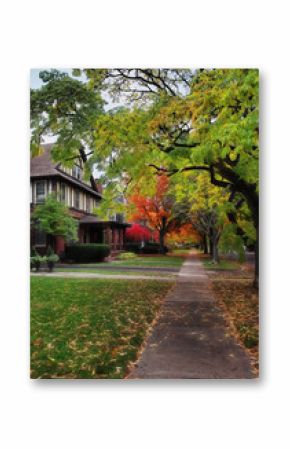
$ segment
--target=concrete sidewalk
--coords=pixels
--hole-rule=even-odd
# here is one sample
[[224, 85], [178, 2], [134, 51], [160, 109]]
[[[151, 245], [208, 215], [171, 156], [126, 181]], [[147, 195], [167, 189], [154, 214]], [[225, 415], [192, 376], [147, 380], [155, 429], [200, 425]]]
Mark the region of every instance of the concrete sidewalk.
[[135, 366], [127, 378], [132, 379], [158, 378], [175, 379], [181, 378], [210, 379], [246, 379], [255, 377], [251, 370], [250, 361], [245, 351], [228, 332], [222, 313], [215, 300], [210, 285], [210, 281], [197, 255], [191, 254], [182, 266], [176, 287], [167, 296], [158, 321], [146, 343], [145, 348]]

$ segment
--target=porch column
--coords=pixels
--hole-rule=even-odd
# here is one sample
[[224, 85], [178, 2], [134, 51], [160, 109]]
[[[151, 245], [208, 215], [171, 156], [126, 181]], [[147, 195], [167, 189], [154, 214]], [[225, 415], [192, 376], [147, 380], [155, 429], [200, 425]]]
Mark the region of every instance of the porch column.
[[117, 235], [116, 230], [114, 227], [112, 231], [113, 235], [113, 249], [116, 250], [117, 248]]
[[63, 236], [55, 236], [55, 251], [58, 255], [65, 251], [65, 241]]
[[105, 227], [104, 231], [105, 237], [105, 243], [109, 245], [110, 245], [111, 242], [110, 239], [111, 241], [110, 236], [110, 231], [109, 227]]
[[124, 228], [121, 228], [120, 231], [120, 249], [123, 249], [124, 241]]
[[83, 226], [79, 226], [78, 233], [78, 238], [80, 243], [84, 243], [84, 242], [85, 226], [81, 225]]

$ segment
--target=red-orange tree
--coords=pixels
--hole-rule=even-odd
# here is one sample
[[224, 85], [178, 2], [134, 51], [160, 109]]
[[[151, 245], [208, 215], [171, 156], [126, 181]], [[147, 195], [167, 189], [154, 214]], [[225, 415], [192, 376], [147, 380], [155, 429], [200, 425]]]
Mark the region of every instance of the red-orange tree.
[[125, 235], [127, 240], [129, 241], [138, 242], [145, 241], [149, 241], [151, 237], [151, 233], [148, 228], [137, 223], [134, 223], [131, 227], [126, 229]]
[[196, 244], [196, 243], [200, 244], [201, 242], [201, 236], [199, 232], [193, 227], [191, 223], [183, 223], [185, 224], [176, 225], [173, 230], [170, 230], [167, 236], [167, 242], [171, 243], [184, 245], [185, 244]]
[[129, 201], [134, 207], [134, 211], [130, 217], [132, 221], [142, 222], [154, 231], [157, 230], [160, 248], [160, 253], [165, 253], [165, 238], [167, 233], [175, 227], [176, 221], [176, 214], [174, 201], [173, 197], [169, 194], [169, 181], [167, 176], [157, 176], [153, 195], [149, 196], [142, 195], [139, 191], [130, 196]]

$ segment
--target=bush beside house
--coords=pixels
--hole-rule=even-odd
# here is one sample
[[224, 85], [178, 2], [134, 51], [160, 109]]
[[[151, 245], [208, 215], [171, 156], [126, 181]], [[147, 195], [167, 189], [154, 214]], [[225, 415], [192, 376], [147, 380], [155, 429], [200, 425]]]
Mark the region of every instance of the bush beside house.
[[109, 245], [101, 244], [74, 244], [72, 245], [67, 245], [65, 252], [66, 259], [77, 263], [96, 262], [102, 262], [110, 253], [110, 249]]

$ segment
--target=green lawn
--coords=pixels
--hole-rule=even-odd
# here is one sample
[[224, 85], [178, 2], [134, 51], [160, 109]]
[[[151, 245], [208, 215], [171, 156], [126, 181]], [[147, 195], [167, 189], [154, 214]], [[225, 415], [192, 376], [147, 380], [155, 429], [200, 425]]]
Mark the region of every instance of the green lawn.
[[57, 268], [53, 270], [56, 272], [72, 272], [91, 273], [107, 275], [126, 275], [139, 276], [137, 275], [146, 276], [171, 277], [175, 277], [179, 273], [163, 272], [155, 271], [151, 271], [127, 270], [109, 270], [104, 268], [97, 269], [99, 268]]
[[169, 254], [178, 255], [182, 255], [186, 256], [188, 255], [191, 250], [192, 252], [192, 248], [190, 249], [175, 249]]
[[208, 260], [204, 260], [206, 261], [203, 261], [204, 266], [208, 271], [208, 269], [217, 270], [235, 270], [239, 269], [239, 265], [240, 266], [238, 262], [232, 261], [221, 260], [220, 263], [216, 264], [214, 264], [210, 261]]
[[125, 267], [129, 266], [140, 267], [174, 267], [178, 268], [182, 265], [186, 258], [179, 256], [157, 256], [153, 256], [143, 257], [141, 256], [134, 259], [124, 260], [116, 260], [111, 262], [101, 263], [95, 264], [97, 263], [89, 264], [76, 264], [80, 266], [82, 265], [96, 268], [100, 268], [109, 266], [118, 268], [116, 267], [120, 266]]
[[172, 286], [171, 282], [160, 282], [151, 280], [133, 281], [94, 279], [74, 279], [31, 277], [31, 378], [123, 378], [127, 371], [128, 364], [136, 359], [138, 351], [149, 327], [160, 307], [164, 296]]
[[180, 267], [184, 261], [184, 257], [178, 256], [150, 256], [146, 257], [138, 257], [134, 259], [123, 261], [115, 261], [111, 264], [116, 264], [124, 266], [157, 267]]

